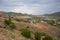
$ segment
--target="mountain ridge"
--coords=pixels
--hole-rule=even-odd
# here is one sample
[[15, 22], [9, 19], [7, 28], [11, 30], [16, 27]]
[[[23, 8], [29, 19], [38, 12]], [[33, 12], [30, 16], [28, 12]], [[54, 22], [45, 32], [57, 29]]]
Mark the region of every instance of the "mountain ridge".
[[60, 12], [54, 12], [56, 13], [48, 14], [43, 15], [45, 16], [53, 16], [60, 17]]
[[11, 16], [26, 16], [31, 14], [26, 14], [14, 12], [8, 12], [0, 11], [0, 15]]

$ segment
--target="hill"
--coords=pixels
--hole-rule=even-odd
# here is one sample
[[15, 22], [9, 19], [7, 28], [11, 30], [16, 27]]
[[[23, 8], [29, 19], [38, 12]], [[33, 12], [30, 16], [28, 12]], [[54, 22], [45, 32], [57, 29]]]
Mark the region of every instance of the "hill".
[[[14, 15], [14, 17], [13, 18], [12, 17], [10, 18], [10, 17], [6, 18], [6, 17], [0, 17], [0, 40], [35, 40], [34, 36], [35, 37], [35, 32], [38, 32], [42, 34], [41, 39], [44, 39], [42, 38], [43, 36], [46, 37], [47, 35], [51, 36], [54, 40], [60, 40], [60, 32], [59, 31], [60, 31], [60, 28], [48, 24], [44, 22], [37, 22], [37, 21], [35, 21], [36, 19], [35, 17], [33, 17], [35, 19], [33, 20], [32, 18], [31, 19], [28, 19], [28, 20], [23, 18], [29, 18], [30, 16], [29, 17], [28, 16], [25, 17], [25, 16], [24, 17], [21, 17], [20, 15], [25, 15], [21, 13], [15, 13], [15, 12], [4, 12], [2, 11], [0, 13], [3, 16], [5, 15], [5, 16], [8, 15], [8, 16], [13, 16]], [[30, 30], [31, 33], [31, 37], [30, 38], [27, 38], [21, 34], [22, 33], [22, 30], [20, 29], [27, 28], [28, 30]], [[20, 17], [19, 20], [16, 20], [14, 17], [19, 14], [19, 16], [18, 17]], [[30, 22], [28, 22], [28, 20], [31, 20], [31, 23]], [[20, 20], [20, 18], [22, 18], [22, 20]], [[27, 33], [24, 33], [24, 34], [27, 34]], [[24, 32], [26, 31], [24, 30]], [[32, 19], [32, 20], [31, 19]], [[27, 21], [26, 21], [27, 20]]]
[[18, 13], [14, 12], [8, 12], [0, 11], [0, 17], [1, 15], [4, 16], [25, 16], [29, 14]]
[[16, 30], [14, 31], [9, 30], [2, 28], [0, 28], [0, 40], [31, 40], [29, 39], [28, 39], [22, 36], [20, 32]]
[[56, 13], [49, 14], [45, 14], [45, 16], [53, 16], [60, 17], [60, 12], [54, 12]]

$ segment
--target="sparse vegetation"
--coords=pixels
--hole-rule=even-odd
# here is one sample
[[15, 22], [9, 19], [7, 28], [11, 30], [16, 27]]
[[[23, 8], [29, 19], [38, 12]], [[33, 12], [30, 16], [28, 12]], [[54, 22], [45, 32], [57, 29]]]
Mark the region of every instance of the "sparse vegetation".
[[31, 37], [31, 33], [30, 30], [26, 29], [28, 28], [23, 28], [22, 30], [21, 28], [21, 33], [24, 37], [29, 38]]
[[[32, 39], [32, 40], [35, 39], [35, 40], [41, 40], [41, 38], [44, 40], [53, 40], [53, 38], [51, 36], [45, 36], [51, 32], [51, 35], [56, 36], [56, 35], [53, 35], [53, 32], [55, 34], [56, 32], [60, 30], [58, 28], [54, 28], [54, 26], [58, 27], [57, 26], [60, 27], [60, 24], [58, 23], [57, 24], [55, 22], [60, 22], [60, 20], [56, 21], [55, 20], [48, 20], [48, 19], [45, 19], [40, 17], [31, 17], [31, 18], [15, 18], [13, 17], [13, 18], [11, 18], [10, 17], [5, 20], [2, 24], [4, 24], [4, 25], [6, 24], [8, 25], [6, 29], [9, 31], [7, 28], [15, 29], [15, 30], [12, 31], [12, 32], [15, 32], [16, 31], [16, 33], [18, 35], [17, 33], [19, 33], [19, 35], [18, 38], [16, 37], [18, 39], [19, 37], [22, 36], [24, 38], [25, 37], [26, 39]], [[19, 28], [23, 28], [20, 31], [21, 32], [21, 36], [19, 32]], [[4, 27], [5, 30], [5, 26], [0, 26], [0, 28]], [[45, 33], [39, 33], [41, 31]], [[49, 26], [47, 25], [46, 24], [50, 24]], [[17, 29], [15, 29], [16, 27], [17, 26]], [[32, 32], [32, 35], [31, 35], [31, 32]], [[42, 23], [41, 21], [43, 21]], [[52, 27], [50, 25], [52, 25]], [[57, 31], [55, 31], [57, 29]], [[38, 33], [37, 31], [39, 31]], [[36, 30], [36, 31], [33, 31]], [[47, 34], [44, 34], [47, 33]], [[13, 19], [11, 20], [11, 19]], [[5, 24], [4, 23], [5, 22]], [[45, 23], [46, 22], [46, 24]], [[15, 26], [15, 25], [17, 25]], [[25, 27], [27, 27], [25, 28]], [[40, 30], [40, 29], [42, 29]], [[15, 20], [14, 20], [15, 19]], [[32, 23], [32, 24], [31, 24]], [[0, 24], [1, 25], [1, 24]], [[55, 25], [56, 24], [56, 25]], [[30, 30], [31, 30], [31, 31]], [[18, 31], [18, 32], [17, 31]], [[36, 33], [35, 32], [36, 32]], [[35, 34], [34, 33], [35, 33]], [[14, 37], [13, 37], [14, 38]], [[44, 39], [43, 39], [44, 38]]]
[[13, 24], [15, 23], [12, 23], [10, 17], [9, 20], [5, 20], [4, 22], [12, 29], [15, 29], [17, 27]]
[[27, 19], [15, 19], [16, 21], [23, 22], [29, 23], [31, 22]]

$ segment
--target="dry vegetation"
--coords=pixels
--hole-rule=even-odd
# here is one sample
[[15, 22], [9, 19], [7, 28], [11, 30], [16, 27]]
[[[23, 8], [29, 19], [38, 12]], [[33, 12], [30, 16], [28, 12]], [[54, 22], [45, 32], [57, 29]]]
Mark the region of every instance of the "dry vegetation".
[[[45, 24], [45, 23], [25, 23], [25, 22], [18, 22], [18, 21], [16, 21], [16, 20], [12, 19], [12, 21], [16, 25], [16, 29], [13, 30], [10, 30], [10, 28], [7, 25], [5, 25], [5, 23], [4, 23], [4, 18], [0, 19], [0, 40], [31, 40], [31, 39], [28, 39], [26, 38], [21, 35], [21, 32], [19, 30], [23, 28], [28, 28], [33, 33], [31, 34], [33, 39], [33, 38], [34, 35], [33, 35], [36, 32], [46, 33], [47, 35], [51, 35], [54, 38], [57, 37], [57, 38], [60, 38], [60, 33], [58, 33], [60, 31], [60, 28], [57, 28], [57, 27], [52, 26], [48, 24]], [[31, 18], [27, 16], [24, 16], [23, 18]], [[22, 18], [22, 17], [21, 17]]]
[[16, 18], [30, 18], [32, 17], [26, 16], [16, 16]]

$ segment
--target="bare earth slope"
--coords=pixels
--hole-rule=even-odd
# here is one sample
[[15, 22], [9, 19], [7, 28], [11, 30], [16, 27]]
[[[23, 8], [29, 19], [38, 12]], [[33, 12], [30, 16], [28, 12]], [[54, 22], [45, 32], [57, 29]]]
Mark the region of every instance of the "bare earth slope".
[[[14, 22], [17, 28], [16, 29], [12, 31], [4, 28], [0, 28], [0, 40], [29, 40], [31, 39], [27, 39], [22, 36], [19, 30], [22, 28], [28, 28], [32, 33], [37, 32], [44, 32], [54, 37], [60, 38], [60, 34], [59, 30], [60, 32], [60, 28], [58, 28], [53, 26], [47, 25], [49, 24], [39, 23], [33, 23], [35, 24], [31, 23], [18, 22], [14, 20], [11, 22]], [[0, 24], [4, 24], [2, 25], [0, 26], [5, 26], [6, 27], [3, 22], [0, 22]]]
[[19, 31], [16, 30], [12, 31], [1, 28], [0, 29], [0, 40], [29, 40], [31, 39], [27, 39], [22, 36]]
[[31, 24], [27, 23], [22, 23], [24, 22], [20, 23], [22, 22], [15, 22], [17, 21], [13, 22], [16, 24], [17, 28], [18, 29], [23, 28], [28, 26], [30, 30], [34, 33], [35, 32], [44, 32], [54, 37], [59, 38], [60, 38], [60, 31], [59, 33], [60, 29], [60, 28], [55, 27], [44, 23], [33, 23], [35, 24], [31, 23], [33, 24], [29, 23]]

